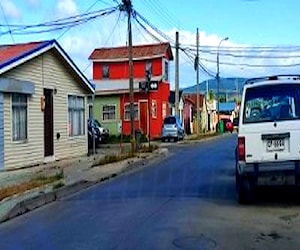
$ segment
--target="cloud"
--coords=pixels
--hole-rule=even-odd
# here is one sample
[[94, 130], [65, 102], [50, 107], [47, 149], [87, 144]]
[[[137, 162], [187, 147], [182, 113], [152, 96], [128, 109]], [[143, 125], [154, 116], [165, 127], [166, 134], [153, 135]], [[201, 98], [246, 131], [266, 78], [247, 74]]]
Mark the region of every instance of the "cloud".
[[1, 4], [3, 8], [5, 14], [7, 18], [18, 19], [20, 19], [21, 15], [21, 13], [14, 3], [12, 1], [8, 0], [4, 1], [2, 1]]
[[71, 16], [79, 14], [78, 13], [78, 11], [77, 6], [74, 0], [58, 0], [56, 7], [57, 13], [58, 16], [63, 17]]

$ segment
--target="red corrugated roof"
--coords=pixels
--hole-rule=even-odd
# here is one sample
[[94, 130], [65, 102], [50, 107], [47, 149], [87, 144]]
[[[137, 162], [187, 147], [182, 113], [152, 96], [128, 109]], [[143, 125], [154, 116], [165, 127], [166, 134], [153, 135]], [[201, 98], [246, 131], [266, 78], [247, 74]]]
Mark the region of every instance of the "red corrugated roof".
[[4, 63], [22, 55], [35, 49], [43, 43], [45, 42], [31, 42], [29, 43], [18, 44], [8, 45], [1, 45], [0, 48], [0, 64]]
[[[140, 45], [133, 46], [132, 50], [133, 52], [133, 57], [134, 59], [143, 58], [149, 58], [157, 56], [159, 56], [163, 57], [168, 53], [169, 60], [173, 60], [173, 56], [171, 48], [169, 43], [165, 42], [165, 43], [154, 44]], [[89, 59], [94, 60], [100, 61], [102, 60], [106, 61], [107, 60], [111, 60], [111, 61], [123, 59], [128, 59], [128, 46], [124, 46], [120, 47], [112, 47], [106, 48], [108, 47], [99, 48], [95, 49], [90, 56]]]

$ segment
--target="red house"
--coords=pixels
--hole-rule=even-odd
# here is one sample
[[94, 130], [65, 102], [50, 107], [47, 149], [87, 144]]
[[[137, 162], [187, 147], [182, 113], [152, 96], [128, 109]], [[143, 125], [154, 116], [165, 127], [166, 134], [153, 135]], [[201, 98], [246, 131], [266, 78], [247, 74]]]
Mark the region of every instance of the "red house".
[[[154, 44], [133, 46], [133, 65], [135, 116], [135, 121], [134, 123], [135, 129], [140, 129], [144, 134], [149, 135], [149, 129], [151, 138], [160, 137], [163, 119], [169, 112], [168, 102], [170, 89], [169, 76], [169, 62], [174, 59], [169, 43]], [[111, 97], [118, 98], [119, 107], [114, 109], [119, 109], [119, 114], [115, 114], [116, 122], [122, 122], [122, 130], [123, 134], [130, 134], [129, 75], [129, 70], [128, 47], [123, 45], [123, 47], [103, 48], [98, 48], [93, 51], [89, 58], [93, 63], [93, 80], [96, 86], [96, 98], [104, 98]], [[149, 92], [148, 94], [139, 89], [139, 83], [145, 81], [145, 74], [146, 70], [150, 71], [152, 76], [151, 81], [158, 83], [158, 88]]]

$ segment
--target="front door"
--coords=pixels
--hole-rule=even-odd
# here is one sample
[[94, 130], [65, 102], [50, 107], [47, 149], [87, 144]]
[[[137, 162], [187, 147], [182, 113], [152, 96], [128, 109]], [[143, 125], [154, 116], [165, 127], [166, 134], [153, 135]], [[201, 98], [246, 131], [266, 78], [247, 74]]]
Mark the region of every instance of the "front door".
[[45, 104], [44, 109], [44, 153], [45, 157], [54, 155], [54, 141], [53, 122], [53, 90], [48, 89], [44, 89]]
[[146, 101], [141, 101], [140, 104], [140, 129], [141, 129], [143, 134], [148, 134], [147, 123], [148, 125], [148, 102]]

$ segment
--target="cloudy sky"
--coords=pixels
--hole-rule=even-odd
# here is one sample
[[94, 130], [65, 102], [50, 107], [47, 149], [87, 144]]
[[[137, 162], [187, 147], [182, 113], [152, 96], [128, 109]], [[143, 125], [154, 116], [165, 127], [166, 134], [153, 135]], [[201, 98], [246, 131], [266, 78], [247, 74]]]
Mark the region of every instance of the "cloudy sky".
[[[220, 58], [220, 77], [252, 77], [280, 73], [300, 73], [300, 39], [298, 13], [300, 1], [293, 0], [285, 1], [263, 0], [191, 0], [187, 1], [179, 0], [132, 0], [134, 9], [165, 36], [160, 36], [145, 23], [143, 23], [149, 32], [161, 40], [168, 40], [173, 46], [175, 38], [175, 32], [179, 30], [180, 44], [186, 53], [180, 53], [180, 88], [195, 84], [196, 74], [193, 68], [193, 61], [195, 54], [196, 30], [198, 26], [200, 34], [200, 60], [205, 69], [200, 71], [200, 81], [215, 76], [217, 68], [216, 59], [218, 50]], [[127, 40], [125, 14], [117, 11], [107, 16], [102, 16], [80, 25], [67, 29], [42, 33], [33, 33], [31, 28], [20, 34], [14, 31], [14, 25], [34, 25], [94, 11], [98, 11], [116, 6], [120, 0], [0, 0], [1, 5], [0, 14], [1, 33], [0, 44], [7, 44], [50, 39], [56, 39], [85, 74], [90, 78], [92, 73], [91, 63], [88, 58], [94, 48], [100, 47], [125, 45]], [[156, 42], [154, 38], [147, 33], [135, 19], [132, 24], [134, 44], [142, 44]], [[174, 87], [174, 61], [171, 67], [171, 87]], [[220, 41], [225, 37], [229, 37], [228, 41], [223, 41], [217, 50]]]

